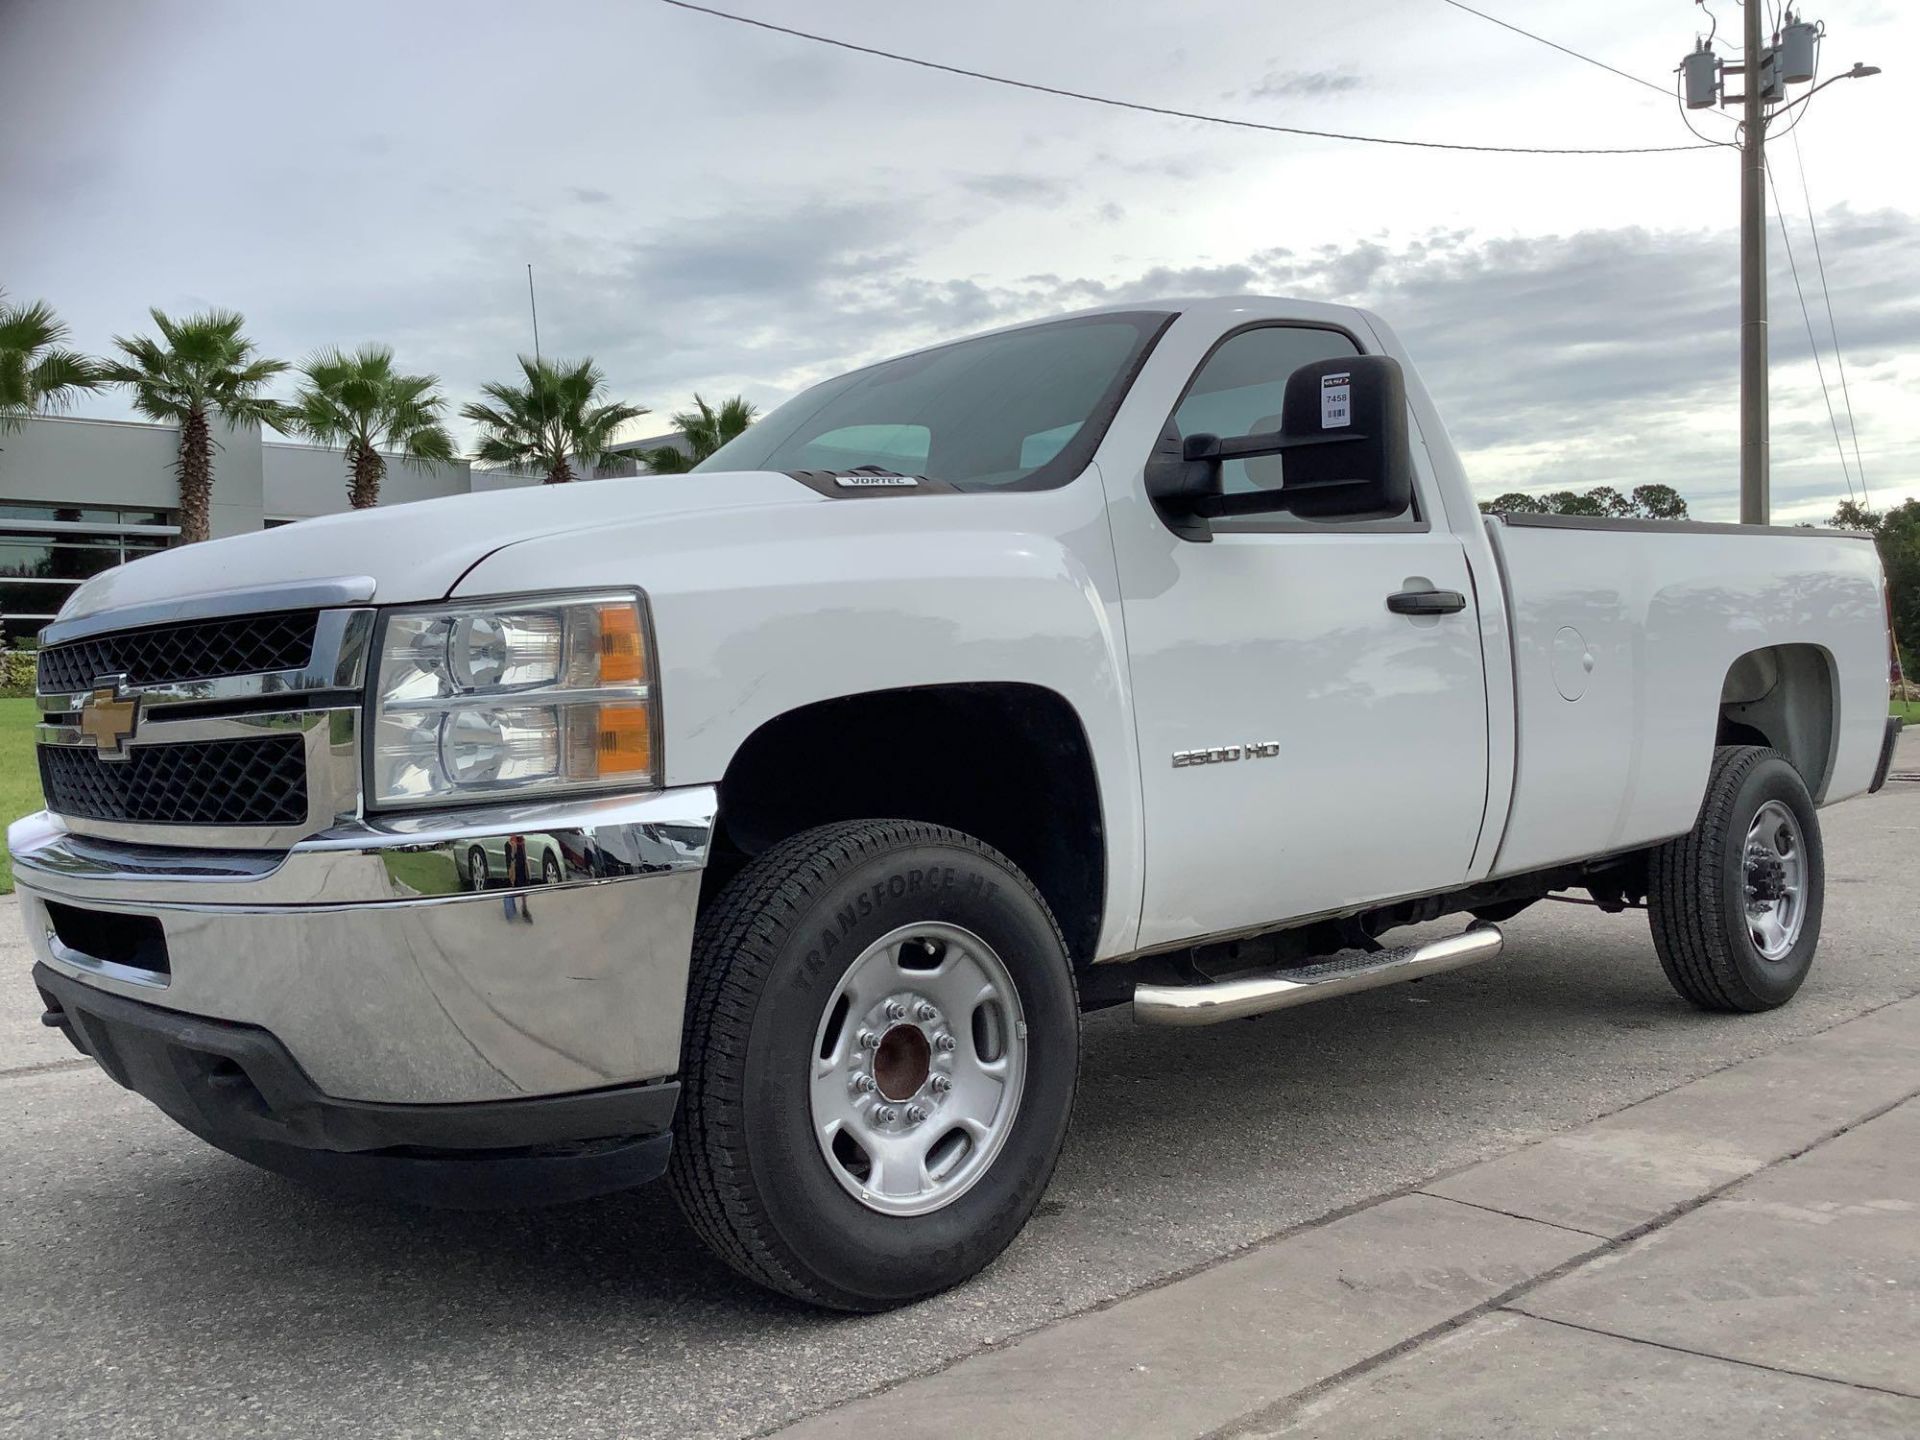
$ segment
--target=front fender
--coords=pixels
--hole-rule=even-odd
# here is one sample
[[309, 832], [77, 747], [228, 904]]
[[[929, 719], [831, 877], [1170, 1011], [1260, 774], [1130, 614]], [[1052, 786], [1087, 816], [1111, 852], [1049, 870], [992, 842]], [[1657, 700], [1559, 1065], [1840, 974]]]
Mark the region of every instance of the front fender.
[[[671, 517], [519, 542], [497, 551], [462, 579], [457, 595], [507, 594], [567, 586], [640, 585], [650, 597], [660, 658], [667, 785], [716, 784], [743, 741], [767, 721], [804, 705], [863, 692], [940, 684], [1018, 682], [1054, 690], [1077, 712], [1092, 750], [1108, 839], [1107, 909], [1098, 954], [1129, 949], [1137, 922], [1142, 850], [1138, 773], [1115, 576], [1099, 475], [1091, 471], [1059, 490], [1002, 494], [925, 494]], [[846, 735], [848, 746], [919, 746], [929, 764], [940, 764], [940, 735]]]

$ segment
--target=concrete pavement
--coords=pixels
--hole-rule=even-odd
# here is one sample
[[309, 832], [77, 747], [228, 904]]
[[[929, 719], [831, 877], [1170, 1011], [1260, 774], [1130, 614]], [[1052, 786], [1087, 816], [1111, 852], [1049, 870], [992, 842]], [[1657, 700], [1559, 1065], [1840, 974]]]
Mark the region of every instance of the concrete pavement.
[[[1657, 1148], [1648, 1120], [1677, 1126], [1713, 1093], [1675, 1088], [1767, 1056], [1783, 1093], [1862, 1068], [1861, 1054], [1792, 1062], [1794, 1045], [1915, 995], [1914, 874], [1920, 855], [1920, 784], [1897, 782], [1881, 795], [1824, 812], [1830, 891], [1819, 965], [1793, 1005], [1760, 1017], [1704, 1016], [1677, 1000], [1659, 973], [1642, 918], [1543, 903], [1508, 924], [1508, 955], [1484, 967], [1210, 1031], [1143, 1030], [1113, 1011], [1088, 1020], [1080, 1097], [1066, 1157], [1039, 1214], [1007, 1255], [971, 1285], [904, 1312], [860, 1319], [822, 1315], [769, 1299], [705, 1256], [658, 1188], [550, 1210], [478, 1217], [334, 1200], [257, 1172], [199, 1144], [39, 1028], [12, 903], [0, 898], [0, 1435], [233, 1437], [375, 1435], [749, 1436], [852, 1407], [1164, 1291], [1256, 1253], [1365, 1222], [1383, 1260], [1444, 1250], [1443, 1274], [1420, 1274], [1410, 1341], [1391, 1276], [1342, 1269], [1320, 1289], [1289, 1271], [1287, 1312], [1261, 1311], [1219, 1349], [1288, 1375], [1244, 1377], [1227, 1424], [1291, 1425], [1353, 1385], [1499, 1325], [1539, 1337], [1482, 1365], [1492, 1388], [1506, 1367], [1543, 1395], [1573, 1344], [1570, 1324], [1488, 1308], [1545, 1266], [1611, 1244], [1701, 1185], [1726, 1184], [1864, 1113], [1881, 1081], [1862, 1073], [1805, 1128], [1772, 1130], [1764, 1112], [1709, 1145]], [[1597, 1178], [1584, 1192], [1533, 1185], [1530, 1211], [1488, 1216], [1476, 1194], [1422, 1195], [1491, 1160], [1586, 1171]], [[1702, 1360], [1617, 1339], [1627, 1368], [1685, 1389]], [[949, 1440], [970, 1433], [976, 1398], [950, 1417]], [[1583, 1134], [1585, 1150], [1530, 1149]], [[1761, 1389], [1788, 1383], [1741, 1361]], [[1620, 1432], [1644, 1430], [1620, 1396]], [[1326, 1296], [1372, 1307], [1339, 1312]]]
[[1920, 1434], [1920, 1030], [1920, 1001], [1910, 999], [1522, 1150], [1282, 1238], [1213, 1267], [779, 1432], [790, 1440], [869, 1433], [905, 1440], [951, 1440], [957, 1414], [971, 1440], [1237, 1436], [1886, 1435]]

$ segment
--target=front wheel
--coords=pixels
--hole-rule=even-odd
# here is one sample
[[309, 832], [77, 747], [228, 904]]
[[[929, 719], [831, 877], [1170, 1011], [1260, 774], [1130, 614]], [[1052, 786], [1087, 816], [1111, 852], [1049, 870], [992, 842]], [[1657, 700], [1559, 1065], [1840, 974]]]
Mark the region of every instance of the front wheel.
[[1753, 746], [1730, 746], [1717, 749], [1700, 815], [1692, 832], [1654, 849], [1650, 860], [1648, 907], [1654, 944], [1668, 979], [1681, 995], [1706, 1010], [1757, 1012], [1782, 1006], [1800, 988], [1813, 963], [1823, 911], [1824, 859], [1816, 811], [1798, 770], [1778, 751]]
[[1078, 1060], [1078, 1004], [1071, 964], [1051, 912], [1022, 872], [988, 846], [959, 832], [910, 821], [863, 821], [824, 826], [779, 844], [736, 876], [702, 918], [694, 947], [684, 1051], [682, 1109], [670, 1173], [676, 1196], [695, 1229], [724, 1260], [749, 1278], [805, 1301], [846, 1310], [882, 1310], [967, 1280], [999, 1254], [1031, 1215], [1055, 1167], [1070, 1117]]

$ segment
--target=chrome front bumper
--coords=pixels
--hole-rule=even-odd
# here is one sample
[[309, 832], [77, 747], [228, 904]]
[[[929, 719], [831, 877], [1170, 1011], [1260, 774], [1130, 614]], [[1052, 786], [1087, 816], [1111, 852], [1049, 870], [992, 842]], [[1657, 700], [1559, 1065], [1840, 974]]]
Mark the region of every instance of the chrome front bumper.
[[[279, 853], [152, 847], [76, 834], [45, 811], [13, 824], [7, 834], [28, 937], [40, 962], [76, 982], [167, 1010], [256, 1026], [274, 1035], [322, 1093], [343, 1100], [408, 1104], [492, 1101], [584, 1091], [669, 1076], [678, 1070], [689, 946], [718, 800], [712, 786], [634, 796], [442, 811], [336, 827]], [[165, 947], [149, 941], [155, 921]]]

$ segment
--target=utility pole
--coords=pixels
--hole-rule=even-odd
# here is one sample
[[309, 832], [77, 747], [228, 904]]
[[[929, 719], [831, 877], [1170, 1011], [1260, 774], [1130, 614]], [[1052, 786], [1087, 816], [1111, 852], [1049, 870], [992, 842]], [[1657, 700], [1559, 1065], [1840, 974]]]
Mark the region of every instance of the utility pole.
[[1740, 523], [1765, 526], [1770, 518], [1770, 467], [1768, 309], [1766, 250], [1765, 70], [1772, 56], [1762, 51], [1762, 6], [1758, 0], [1745, 0], [1743, 50], [1745, 85], [1741, 165]]
[[1740, 484], [1742, 524], [1765, 525], [1770, 520], [1770, 436], [1768, 326], [1768, 279], [1766, 263], [1766, 130], [1773, 118], [1803, 108], [1815, 93], [1835, 80], [1879, 74], [1878, 68], [1861, 64], [1816, 85], [1791, 103], [1785, 103], [1788, 85], [1810, 84], [1815, 79], [1824, 24], [1809, 22], [1789, 9], [1768, 44], [1760, 0], [1745, 0], [1741, 73], [1745, 92], [1738, 96], [1725, 93], [1726, 69], [1713, 49], [1713, 33], [1697, 38], [1695, 49], [1680, 62], [1684, 104], [1689, 110], [1741, 103], [1743, 116], [1738, 147], [1741, 155], [1740, 242]]

